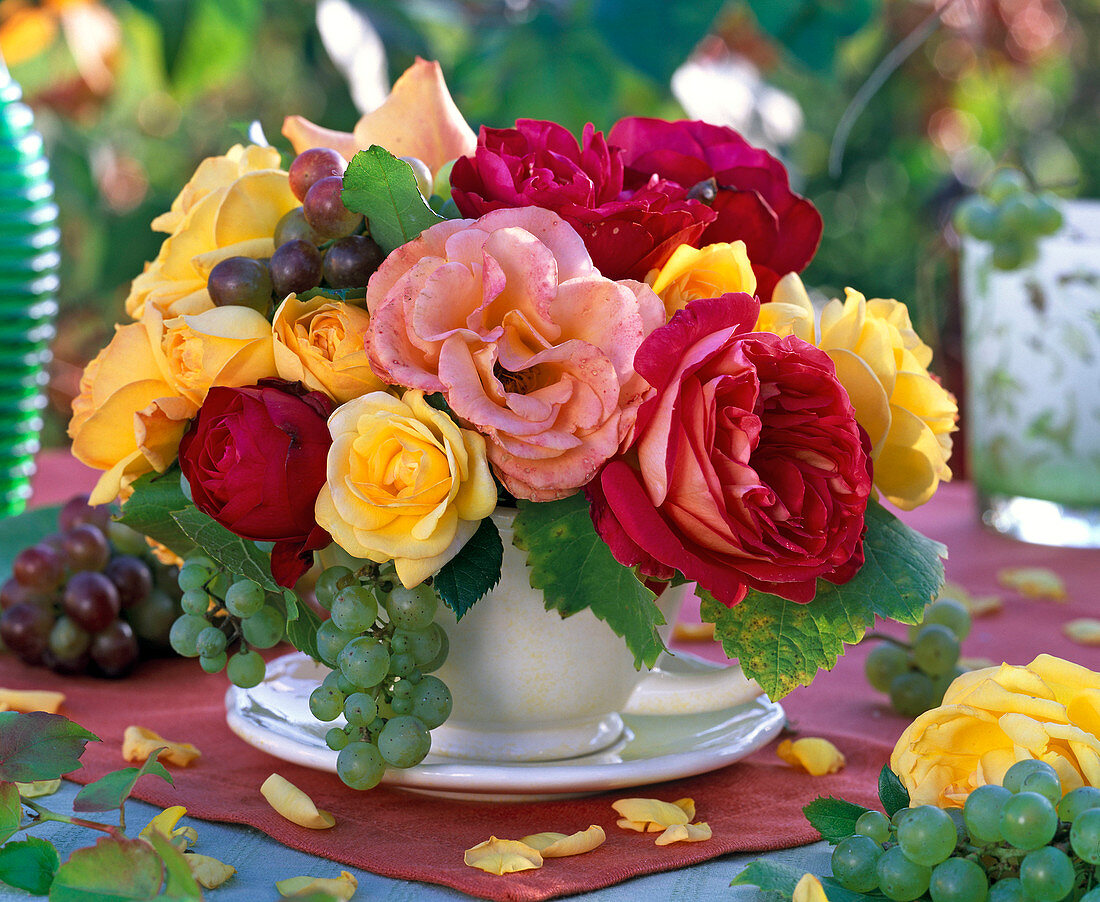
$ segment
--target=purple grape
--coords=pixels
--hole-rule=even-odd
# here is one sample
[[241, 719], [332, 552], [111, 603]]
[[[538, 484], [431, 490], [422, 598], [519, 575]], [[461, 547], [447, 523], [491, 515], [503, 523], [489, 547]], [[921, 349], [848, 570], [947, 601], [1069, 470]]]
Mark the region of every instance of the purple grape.
[[275, 228], [274, 235], [274, 246], [277, 248], [288, 241], [297, 239], [306, 241], [314, 245], [320, 245], [324, 239], [315, 232], [305, 219], [303, 208], [299, 206], [292, 209], [282, 216]]
[[105, 531], [110, 518], [110, 508], [106, 505], [92, 506], [88, 505], [89, 495], [78, 495], [69, 499], [60, 510], [58, 519], [60, 532], [64, 533], [79, 525], [91, 524]]
[[322, 276], [322, 255], [316, 246], [300, 238], [286, 242], [275, 250], [270, 262], [270, 269], [275, 295], [278, 301], [285, 299], [288, 295], [302, 293], [318, 286]]
[[216, 306], [233, 306], [250, 307], [266, 315], [271, 305], [273, 285], [270, 271], [264, 263], [248, 257], [236, 256], [223, 260], [214, 266], [208, 277], [207, 290]]
[[111, 677], [122, 676], [131, 669], [138, 659], [139, 651], [138, 642], [129, 624], [120, 620], [114, 620], [104, 629], [96, 633], [92, 639], [90, 651], [92, 659], [105, 675]]
[[0, 588], [0, 609], [6, 610], [20, 603], [29, 603], [48, 609], [52, 607], [55, 592], [44, 593], [40, 590], [29, 587], [19, 582], [13, 577], [6, 580]]
[[41, 662], [48, 647], [49, 635], [54, 623], [54, 617], [50, 612], [37, 605], [23, 602], [16, 604], [4, 611], [0, 618], [0, 640], [23, 661], [29, 664], [37, 664]]
[[299, 200], [304, 200], [310, 188], [320, 179], [333, 176], [342, 177], [348, 164], [341, 154], [330, 148], [319, 147], [308, 149], [299, 154], [290, 165], [288, 175], [291, 190]]
[[322, 237], [335, 238], [349, 235], [357, 229], [363, 218], [361, 214], [348, 210], [342, 202], [343, 179], [335, 175], [318, 180], [308, 191], [303, 202], [303, 208], [306, 221]]
[[354, 235], [341, 238], [335, 241], [325, 254], [323, 272], [325, 281], [334, 288], [343, 288], [364, 287], [386, 255], [371, 237]]
[[48, 592], [58, 587], [65, 577], [65, 567], [63, 557], [55, 548], [45, 544], [37, 544], [24, 549], [18, 553], [13, 562], [12, 569], [14, 578], [25, 586], [44, 592]]
[[93, 524], [80, 524], [63, 533], [63, 553], [67, 558], [71, 571], [102, 571], [110, 559], [110, 546], [104, 532]]
[[118, 555], [110, 561], [104, 572], [107, 577], [115, 586], [118, 591], [121, 608], [127, 609], [138, 605], [148, 597], [153, 588], [153, 577], [149, 566], [140, 558], [129, 555]]
[[105, 628], [118, 617], [121, 606], [118, 592], [113, 583], [101, 573], [89, 571], [82, 571], [73, 575], [66, 584], [63, 596], [63, 606], [66, 613], [81, 627], [91, 633], [97, 633]]

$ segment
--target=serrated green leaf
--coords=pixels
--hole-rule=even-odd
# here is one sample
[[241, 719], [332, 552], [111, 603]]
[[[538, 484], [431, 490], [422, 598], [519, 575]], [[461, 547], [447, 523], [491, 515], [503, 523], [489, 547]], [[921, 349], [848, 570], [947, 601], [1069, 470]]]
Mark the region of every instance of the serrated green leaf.
[[371, 236], [387, 253], [417, 237], [421, 231], [444, 220], [433, 212], [421, 195], [410, 166], [378, 145], [373, 146], [356, 154], [345, 173], [342, 199], [347, 209], [363, 214], [369, 222]]
[[88, 741], [99, 741], [98, 737], [62, 716], [43, 712], [33, 712], [0, 718], [0, 780], [15, 782], [29, 782], [55, 779], [80, 767], [80, 758]]
[[823, 839], [834, 845], [842, 839], [854, 833], [856, 820], [869, 809], [844, 800], [831, 797], [818, 797], [803, 808], [803, 813], [812, 826], [821, 834]]
[[181, 529], [171, 515], [192, 506], [183, 493], [180, 486], [180, 472], [177, 465], [162, 474], [153, 473], [142, 476], [132, 484], [133, 493], [123, 506], [119, 521], [126, 525], [164, 545], [180, 556], [185, 556], [194, 550], [195, 544]]
[[139, 767], [124, 768], [108, 773], [98, 780], [81, 787], [74, 799], [72, 805], [74, 811], [89, 812], [101, 812], [119, 809], [129, 796], [138, 779], [147, 774], [159, 776], [169, 783], [173, 783], [172, 776], [153, 754]]
[[165, 873], [165, 895], [177, 899], [202, 899], [202, 892], [192, 873], [189, 865], [183, 853], [169, 842], [163, 835], [154, 830], [144, 839], [151, 844], [164, 863]]
[[163, 881], [163, 863], [151, 845], [141, 840], [105, 837], [98, 840], [94, 846], [76, 850], [58, 869], [50, 889], [49, 902], [132, 902], [154, 898], [160, 891]]
[[731, 881], [731, 886], [755, 886], [759, 888], [766, 899], [790, 902], [795, 886], [805, 872], [791, 865], [761, 859], [751, 862]]
[[822, 876], [820, 880], [829, 902], [886, 902], [886, 897], [880, 893], [876, 892], [864, 894], [846, 889], [833, 878], [828, 876]]
[[297, 295], [297, 300], [304, 303], [319, 297], [331, 300], [355, 304], [366, 299], [366, 288], [359, 287], [338, 289], [329, 287], [317, 287]]
[[58, 852], [51, 842], [36, 837], [28, 837], [26, 840], [6, 843], [0, 849], [0, 881], [24, 890], [35, 895], [45, 895], [49, 890], [60, 863]]
[[57, 531], [59, 506], [37, 508], [19, 515], [0, 519], [0, 574], [9, 574], [15, 557], [22, 549]]
[[0, 782], [0, 844], [4, 843], [19, 830], [22, 819], [22, 805], [18, 788], [13, 782]]
[[441, 568], [433, 579], [433, 587], [458, 620], [481, 598], [499, 582], [503, 557], [503, 544], [496, 526], [490, 518], [486, 517], [481, 522], [476, 532], [455, 557]]
[[515, 546], [527, 551], [531, 585], [543, 591], [547, 610], [558, 610], [564, 617], [587, 608], [625, 640], [637, 667], [652, 667], [664, 646], [655, 628], [664, 623], [653, 593], [637, 579], [633, 571], [619, 564], [594, 529], [583, 493], [559, 501], [539, 503], [520, 501], [513, 528]]
[[909, 806], [910, 800], [908, 792], [887, 764], [883, 766], [879, 776], [878, 787], [880, 801], [887, 815], [892, 817], [897, 811]]
[[172, 517], [184, 534], [204, 553], [230, 573], [253, 580], [268, 591], [282, 594], [283, 588], [274, 581], [270, 569], [270, 557], [258, 548], [254, 542], [241, 538], [193, 506], [173, 512]]
[[317, 630], [321, 623], [320, 617], [307, 605], [299, 604], [296, 608], [296, 616], [292, 619], [288, 616], [286, 628], [286, 637], [298, 650], [308, 655], [319, 662], [321, 661], [316, 642]]

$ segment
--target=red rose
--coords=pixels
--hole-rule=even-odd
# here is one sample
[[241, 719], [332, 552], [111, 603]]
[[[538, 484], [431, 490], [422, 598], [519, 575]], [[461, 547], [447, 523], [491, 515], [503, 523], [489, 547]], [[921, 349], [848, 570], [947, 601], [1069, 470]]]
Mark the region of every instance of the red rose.
[[550, 209], [571, 224], [582, 237], [595, 265], [606, 278], [643, 280], [650, 269], [660, 267], [681, 243], [694, 244], [715, 214], [702, 202], [688, 198], [684, 187], [646, 180], [628, 195], [623, 195], [623, 166], [619, 149], [611, 147], [590, 123], [584, 128], [581, 145], [567, 129], [553, 122], [518, 119], [515, 129], [481, 129], [475, 154], [457, 159], [451, 174], [452, 197], [463, 216], [475, 218], [498, 208], [532, 206]]
[[699, 121], [669, 121], [632, 116], [618, 121], [608, 134], [609, 143], [622, 150], [626, 170], [624, 177], [627, 190], [645, 186], [654, 175], [689, 188], [714, 177], [718, 192], [711, 206], [718, 217], [708, 226], [695, 246], [744, 240], [758, 280], [758, 297], [767, 302], [778, 279], [789, 272], [803, 270], [815, 253], [822, 234], [822, 219], [810, 201], [790, 191], [787, 173], [782, 163], [763, 150], [754, 147], [732, 129]]
[[657, 391], [641, 408], [629, 453], [609, 462], [587, 489], [597, 530], [620, 562], [653, 577], [667, 579], [677, 570], [729, 606], [742, 600], [748, 586], [802, 603], [813, 599], [818, 576], [839, 584], [851, 578], [863, 563], [864, 512], [872, 486], [867, 442], [828, 355], [801, 339], [752, 330], [760, 304], [748, 295], [741, 293], [693, 302], [644, 340], [635, 357], [635, 368]]
[[275, 542], [271, 562], [273, 577], [281, 586], [292, 586], [312, 563], [312, 551], [330, 544], [330, 535], [315, 523], [314, 503], [326, 477], [326, 456], [332, 440], [326, 422], [335, 404], [321, 392], [306, 390], [300, 383], [266, 378], [254, 387], [212, 387], [180, 445], [179, 462], [197, 508], [236, 534], [246, 539]]

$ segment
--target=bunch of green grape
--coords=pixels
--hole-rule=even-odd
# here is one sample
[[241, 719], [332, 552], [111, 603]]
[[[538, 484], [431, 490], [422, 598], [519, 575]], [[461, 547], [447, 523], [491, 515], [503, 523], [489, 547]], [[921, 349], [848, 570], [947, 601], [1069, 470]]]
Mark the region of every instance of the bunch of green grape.
[[1001, 168], [996, 171], [986, 183], [980, 193], [969, 196], [959, 204], [954, 213], [953, 224], [957, 232], [969, 235], [978, 240], [990, 242], [993, 246], [991, 260], [994, 267], [1003, 270], [1013, 270], [1033, 262], [1038, 255], [1038, 239], [1054, 234], [1062, 227], [1063, 218], [1057, 197], [1049, 192], [1034, 193], [1026, 176], [1017, 169]]
[[266, 670], [264, 659], [257, 650], [271, 648], [284, 638], [286, 623], [285, 614], [277, 598], [269, 595], [258, 583], [246, 578], [233, 576], [219, 569], [211, 559], [201, 554], [186, 559], [178, 574], [183, 614], [173, 623], [169, 637], [172, 648], [183, 657], [198, 657], [201, 667], [208, 673], [217, 673], [224, 669], [233, 684], [243, 688], [252, 688], [263, 680]]
[[328, 746], [338, 753], [336, 771], [345, 784], [354, 789], [370, 789], [380, 782], [387, 767], [409, 768], [422, 762], [431, 748], [430, 731], [443, 723], [451, 713], [452, 699], [448, 686], [431, 674], [445, 662], [449, 646], [445, 632], [434, 621], [440, 598], [429, 584], [406, 589], [391, 576], [392, 567], [352, 570], [336, 565], [321, 572], [315, 591], [318, 602], [332, 614], [317, 630], [318, 655], [334, 669], [310, 696], [310, 710], [319, 720], [330, 723], [343, 717], [344, 725], [334, 725], [325, 736]]
[[971, 630], [971, 618], [965, 606], [955, 599], [944, 597], [925, 607], [923, 622], [911, 628], [909, 643], [886, 637], [869, 654], [865, 663], [865, 672], [869, 683], [878, 690], [889, 694], [892, 705], [897, 712], [908, 717], [914, 717], [940, 704], [949, 684], [965, 671], [959, 664], [961, 643]]
[[879, 811], [867, 811], [856, 820], [854, 832], [839, 842], [832, 856], [833, 877], [846, 889], [862, 893], [877, 891], [894, 902], [930, 899], [934, 902], [1100, 902], [1100, 790], [1090, 786], [1076, 788], [1063, 796], [1063, 786], [1053, 766], [1030, 758], [1014, 764], [1004, 775], [1003, 785], [987, 784], [971, 792], [962, 809], [946, 810], [928, 805], [902, 809], [889, 819]]

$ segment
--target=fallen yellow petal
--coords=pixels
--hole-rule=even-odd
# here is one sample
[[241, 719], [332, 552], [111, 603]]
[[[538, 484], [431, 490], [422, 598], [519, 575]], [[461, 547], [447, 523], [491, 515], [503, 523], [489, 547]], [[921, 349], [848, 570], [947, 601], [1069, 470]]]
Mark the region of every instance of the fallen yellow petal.
[[675, 824], [670, 826], [655, 840], [655, 844], [661, 846], [667, 845], [677, 842], [694, 842], [712, 839], [712, 831], [708, 824], [704, 822], [690, 824]]
[[671, 803], [655, 799], [637, 798], [628, 798], [615, 801], [612, 805], [613, 809], [628, 821], [659, 825], [662, 829], [671, 825], [688, 823], [690, 817], [683, 804], [691, 800], [681, 800]]
[[122, 753], [125, 760], [132, 762], [143, 762], [158, 749], [163, 749], [157, 758], [162, 762], [184, 767], [200, 757], [201, 753], [195, 746], [188, 743], [174, 741], [163, 738], [148, 728], [132, 725], [124, 730]]
[[819, 878], [810, 873], [805, 873], [796, 885], [792, 898], [792, 902], [829, 902]]
[[1063, 632], [1073, 642], [1086, 646], [1100, 645], [1100, 620], [1092, 618], [1080, 618], [1068, 622], [1063, 625]]
[[682, 641], [713, 641], [715, 625], [712, 623], [676, 622], [673, 628], [672, 639]]
[[200, 854], [188, 853], [184, 857], [190, 868], [193, 877], [203, 888], [210, 889], [216, 888], [228, 880], [236, 871], [233, 867], [224, 863], [213, 857]]
[[672, 803], [683, 810], [689, 822], [695, 817], [695, 804], [693, 799], [689, 798], [684, 798], [676, 800]]
[[837, 772], [845, 766], [845, 757], [829, 740], [815, 737], [805, 737], [793, 741], [784, 739], [777, 748], [777, 755], [791, 765], [804, 770], [814, 777]]
[[353, 897], [357, 888], [357, 878], [349, 872], [341, 870], [339, 878], [322, 878], [303, 876], [289, 878], [276, 882], [275, 887], [283, 897], [307, 896], [313, 893], [323, 893], [345, 902]]
[[998, 582], [1006, 588], [1013, 589], [1030, 598], [1065, 600], [1067, 596], [1064, 583], [1058, 575], [1048, 568], [1030, 567], [1000, 569], [997, 573]]
[[60, 788], [61, 782], [60, 778], [51, 780], [46, 780], [34, 781], [26, 783], [16, 782], [16, 786], [19, 793], [23, 798], [36, 798], [51, 795], [56, 792]]
[[56, 713], [65, 699], [65, 695], [61, 692], [41, 690], [24, 690], [0, 689], [0, 710], [11, 710], [23, 713], [38, 712]]
[[301, 826], [313, 829], [322, 829], [331, 828], [335, 823], [335, 817], [328, 812], [319, 810], [307, 794], [279, 775], [271, 774], [261, 786], [261, 793], [275, 811], [285, 818]]
[[543, 863], [543, 858], [539, 851], [520, 841], [499, 839], [492, 835], [489, 840], [482, 842], [464, 852], [464, 861], [466, 865], [494, 874], [501, 875], [521, 871], [540, 868]]
[[177, 827], [178, 822], [186, 813], [186, 807], [177, 805], [169, 807], [153, 817], [147, 825], [139, 832], [139, 838], [146, 839], [154, 832], [159, 833], [182, 851], [186, 851], [188, 847], [197, 841], [197, 832], [194, 827], [190, 826]]
[[620, 828], [639, 832], [646, 832], [648, 823], [644, 821], [633, 821], [627, 818], [619, 818], [616, 823]]
[[978, 596], [973, 595], [963, 587], [957, 584], [948, 582], [944, 586], [939, 596], [952, 598], [958, 601], [965, 607], [972, 618], [999, 612], [1003, 607], [1004, 602], [1002, 598], [996, 595]]
[[604, 843], [606, 836], [603, 828], [598, 825], [591, 825], [588, 829], [568, 835], [550, 832], [536, 834], [524, 837], [520, 841], [539, 852], [544, 859], [570, 856], [584, 853], [592, 850]]

